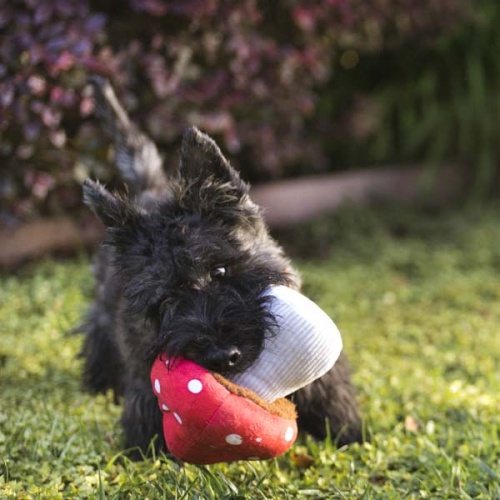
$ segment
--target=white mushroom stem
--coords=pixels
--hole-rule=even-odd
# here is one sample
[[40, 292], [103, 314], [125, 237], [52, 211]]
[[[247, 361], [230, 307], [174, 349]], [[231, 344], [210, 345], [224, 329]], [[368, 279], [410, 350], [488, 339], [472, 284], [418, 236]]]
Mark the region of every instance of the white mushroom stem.
[[271, 402], [290, 394], [319, 378], [332, 368], [339, 356], [342, 349], [342, 340], [339, 330], [329, 316], [317, 305], [299, 292], [284, 286], [270, 287], [266, 294], [271, 297], [270, 310], [277, 320], [277, 330], [265, 343], [263, 351], [255, 363], [247, 370], [230, 378], [234, 383], [251, 390], [266, 401]]

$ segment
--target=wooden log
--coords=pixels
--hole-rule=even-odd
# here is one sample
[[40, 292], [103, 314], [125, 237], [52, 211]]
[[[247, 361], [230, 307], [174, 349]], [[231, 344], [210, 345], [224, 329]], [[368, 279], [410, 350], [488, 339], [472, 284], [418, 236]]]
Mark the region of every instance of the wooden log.
[[0, 268], [8, 270], [15, 268], [24, 263], [48, 255], [59, 253], [71, 254], [80, 249], [95, 245], [102, 237], [104, 233], [102, 225], [94, 216], [90, 215], [81, 220], [76, 220], [70, 217], [43, 218], [28, 222], [15, 229], [0, 228]]
[[[263, 207], [266, 220], [271, 228], [283, 227], [313, 219], [319, 215], [333, 211], [346, 202], [367, 204], [376, 199], [383, 199], [408, 203], [416, 202], [422, 195], [422, 190], [428, 170], [422, 167], [403, 168], [399, 167], [386, 167], [297, 179], [280, 181], [253, 187], [250, 195], [255, 202]], [[73, 253], [80, 248], [95, 246], [104, 234], [101, 223], [91, 213], [79, 220], [68, 217], [46, 218], [29, 222], [15, 229], [0, 229], [0, 268], [9, 270], [27, 261], [57, 253]], [[460, 179], [456, 168], [441, 168], [431, 184], [427, 195], [430, 200], [441, 203], [446, 201], [459, 191]]]
[[447, 201], [460, 190], [460, 178], [456, 170], [449, 167], [440, 169], [434, 178], [427, 183], [428, 169], [421, 167], [404, 168], [400, 167], [389, 167], [385, 168], [375, 168], [321, 176], [280, 181], [258, 186], [252, 189], [251, 198], [264, 209], [267, 222], [271, 228], [282, 227], [312, 219], [322, 214], [334, 211], [339, 206], [348, 202], [359, 204], [368, 204], [378, 199], [384, 199], [406, 203], [415, 202], [424, 196], [433, 202], [441, 203]]

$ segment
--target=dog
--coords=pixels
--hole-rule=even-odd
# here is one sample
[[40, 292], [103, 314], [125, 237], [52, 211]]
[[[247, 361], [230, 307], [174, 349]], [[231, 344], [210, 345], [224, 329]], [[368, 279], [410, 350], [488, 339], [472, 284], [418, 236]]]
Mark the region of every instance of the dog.
[[[95, 298], [80, 329], [85, 333], [82, 350], [84, 387], [94, 393], [112, 391], [125, 404], [121, 418], [125, 447], [140, 458], [151, 452], [168, 452], [162, 436], [162, 416], [149, 379], [152, 363], [158, 354], [166, 353], [173, 358], [181, 356], [225, 376], [241, 373], [259, 357], [273, 320], [268, 311], [264, 291], [271, 285], [283, 285], [299, 290], [301, 285], [299, 275], [282, 249], [270, 235], [260, 209], [250, 198], [248, 185], [230, 164], [214, 141], [195, 127], [189, 128], [183, 136], [178, 171], [167, 173], [155, 144], [131, 122], [108, 81], [95, 77], [92, 81], [97, 113], [115, 144], [115, 162], [126, 187], [126, 193], [112, 193], [98, 182], [87, 179], [83, 184], [84, 200], [106, 227], [106, 239], [96, 254], [94, 270], [96, 282]], [[346, 357], [342, 354], [334, 367], [324, 376], [290, 396], [297, 408], [299, 429], [321, 440], [328, 435], [339, 445], [363, 440], [362, 425]]]

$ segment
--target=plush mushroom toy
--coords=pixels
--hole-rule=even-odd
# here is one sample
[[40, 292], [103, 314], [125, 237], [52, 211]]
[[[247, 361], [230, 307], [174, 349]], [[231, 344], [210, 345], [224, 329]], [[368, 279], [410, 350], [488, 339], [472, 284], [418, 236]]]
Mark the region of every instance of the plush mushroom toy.
[[324, 311], [299, 292], [283, 286], [269, 287], [266, 293], [270, 296], [269, 307], [277, 322], [277, 331], [266, 340], [263, 351], [255, 363], [246, 371], [233, 377], [229, 380], [186, 359], [179, 358], [172, 362], [165, 356], [159, 356], [153, 365], [151, 372], [152, 387], [163, 413], [163, 427], [165, 440], [170, 451], [174, 456], [184, 461], [196, 464], [207, 464], [248, 459], [270, 459], [283, 453], [291, 447], [297, 436], [296, 412], [294, 404], [285, 397], [325, 374], [335, 363], [342, 349], [342, 340], [337, 327]]

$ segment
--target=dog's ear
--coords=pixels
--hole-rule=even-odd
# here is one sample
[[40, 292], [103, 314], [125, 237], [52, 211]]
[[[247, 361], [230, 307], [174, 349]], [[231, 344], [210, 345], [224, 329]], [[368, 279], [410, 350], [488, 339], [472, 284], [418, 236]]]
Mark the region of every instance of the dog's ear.
[[182, 177], [191, 181], [204, 181], [211, 176], [214, 181], [221, 183], [230, 183], [246, 192], [247, 188], [246, 184], [241, 180], [237, 171], [232, 168], [229, 162], [224, 156], [214, 140], [206, 134], [202, 133], [197, 127], [190, 127], [185, 133], [182, 141], [180, 171]]
[[180, 177], [186, 186], [181, 202], [186, 208], [203, 213], [220, 221], [225, 221], [232, 224], [256, 225], [260, 220], [259, 209], [249, 198], [249, 186], [240, 177], [238, 172], [232, 167], [212, 138], [201, 132], [196, 127], [192, 127], [184, 134], [181, 150]]
[[[107, 237], [104, 241], [105, 245], [112, 247], [117, 251], [113, 253], [113, 262], [120, 270], [125, 279], [131, 284], [131, 288], [141, 291], [145, 289], [148, 283], [143, 286], [141, 282], [143, 274], [151, 264], [151, 240], [148, 226], [145, 222], [148, 213], [125, 197], [111, 193], [98, 183], [88, 179], [83, 183], [84, 201], [96, 214], [106, 227]], [[141, 293], [135, 296], [131, 296], [134, 303], [140, 300]]]
[[140, 214], [134, 205], [122, 197], [111, 193], [100, 184], [89, 179], [86, 179], [83, 184], [83, 195], [84, 203], [95, 212], [102, 222], [108, 228], [116, 228], [131, 224], [137, 220]]

